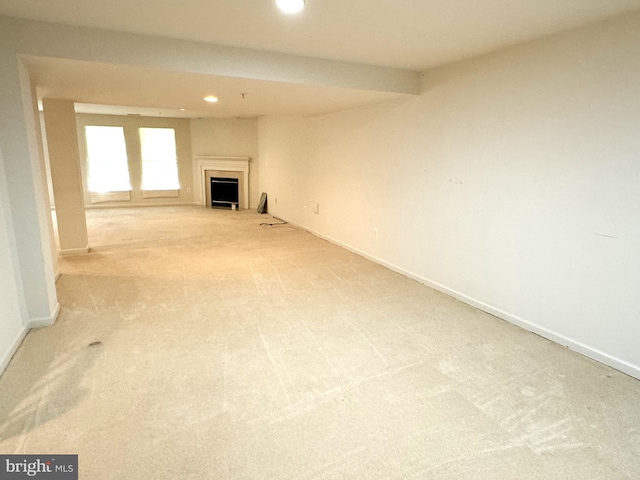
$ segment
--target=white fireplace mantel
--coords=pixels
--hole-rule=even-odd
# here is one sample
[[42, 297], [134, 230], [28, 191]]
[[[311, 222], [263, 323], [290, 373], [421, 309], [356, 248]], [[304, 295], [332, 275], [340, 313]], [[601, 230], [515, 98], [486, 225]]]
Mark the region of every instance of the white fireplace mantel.
[[200, 179], [196, 193], [199, 193], [199, 197], [202, 205], [206, 205], [206, 196], [205, 192], [206, 184], [206, 171], [210, 170], [234, 172], [238, 172], [242, 174], [243, 182], [243, 191], [241, 192], [244, 208], [249, 208], [249, 165], [250, 157], [222, 156], [198, 156], [194, 158], [198, 166]]

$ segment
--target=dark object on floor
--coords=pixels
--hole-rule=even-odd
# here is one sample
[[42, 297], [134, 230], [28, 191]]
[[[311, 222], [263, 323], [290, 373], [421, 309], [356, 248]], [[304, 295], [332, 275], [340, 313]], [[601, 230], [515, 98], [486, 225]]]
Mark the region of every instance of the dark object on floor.
[[264, 191], [261, 195], [261, 196], [259, 204], [257, 208], [257, 212], [263, 214], [261, 213], [266, 213], [267, 209], [267, 195]]
[[274, 216], [273, 218], [280, 221], [280, 223], [269, 223], [267, 222], [259, 224], [262, 226], [271, 226], [282, 225], [286, 225], [288, 222], [285, 221], [280, 218]]
[[89, 347], [93, 347], [97, 346], [102, 345], [102, 342], [100, 341], [95, 341], [91, 343], [90, 342]]

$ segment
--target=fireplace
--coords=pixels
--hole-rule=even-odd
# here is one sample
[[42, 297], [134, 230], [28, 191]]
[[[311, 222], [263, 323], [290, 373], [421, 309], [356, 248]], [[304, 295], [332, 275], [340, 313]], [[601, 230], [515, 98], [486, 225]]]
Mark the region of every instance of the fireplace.
[[[232, 179], [237, 180], [237, 190], [238, 194], [237, 203], [237, 208], [241, 210], [249, 208], [249, 163], [250, 157], [230, 157], [208, 156], [194, 157], [197, 164], [200, 181], [195, 183], [195, 200], [203, 206], [212, 207], [211, 186], [211, 178], [220, 178], [226, 181]], [[223, 206], [230, 208], [231, 204], [227, 203]]]
[[235, 178], [217, 177], [210, 177], [210, 185], [211, 207], [218, 207], [236, 209], [239, 202], [239, 179]]

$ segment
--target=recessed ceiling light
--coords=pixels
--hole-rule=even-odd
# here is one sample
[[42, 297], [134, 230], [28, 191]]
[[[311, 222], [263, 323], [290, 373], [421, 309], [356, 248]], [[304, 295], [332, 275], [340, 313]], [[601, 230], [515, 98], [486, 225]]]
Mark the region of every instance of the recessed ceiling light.
[[281, 11], [288, 14], [295, 14], [300, 12], [304, 8], [305, 2], [304, 0], [276, 0], [276, 4]]
[[204, 97], [204, 100], [209, 103], [214, 103], [218, 102], [218, 98], [210, 95], [211, 96], [208, 96]]
[[184, 112], [185, 111], [187, 110], [184, 108], [180, 108], [179, 110]]

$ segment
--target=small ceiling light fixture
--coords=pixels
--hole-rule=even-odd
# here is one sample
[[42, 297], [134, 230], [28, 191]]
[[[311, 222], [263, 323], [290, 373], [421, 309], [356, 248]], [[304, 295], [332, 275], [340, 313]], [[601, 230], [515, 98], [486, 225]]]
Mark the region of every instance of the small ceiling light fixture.
[[205, 97], [204, 96], [204, 101], [208, 102], [209, 103], [214, 103], [218, 102], [218, 98], [214, 96], [210, 95]]
[[280, 10], [284, 13], [289, 14], [294, 14], [298, 13], [302, 11], [305, 5], [305, 0], [276, 0], [276, 4]]

